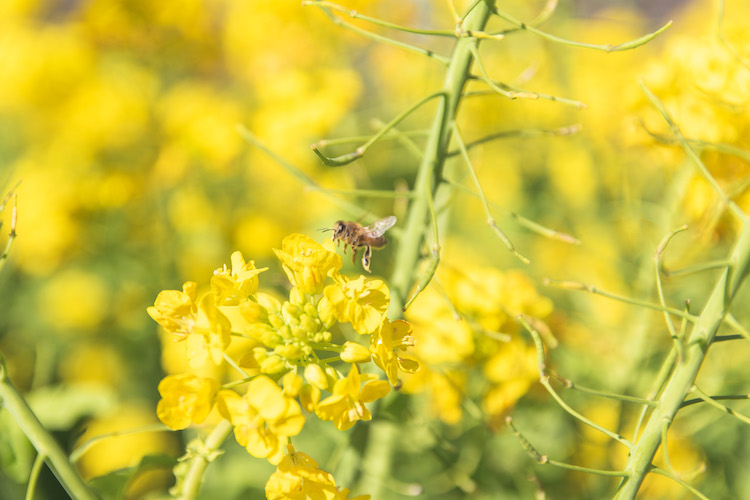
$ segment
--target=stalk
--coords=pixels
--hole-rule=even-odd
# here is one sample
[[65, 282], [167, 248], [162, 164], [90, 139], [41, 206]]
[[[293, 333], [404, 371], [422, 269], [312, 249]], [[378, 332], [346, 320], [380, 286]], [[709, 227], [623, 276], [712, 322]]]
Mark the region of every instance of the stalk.
[[47, 431], [8, 377], [4, 360], [0, 354], [0, 402], [3, 408], [7, 409], [15, 421], [37, 451], [43, 457], [58, 480], [72, 498], [79, 500], [99, 500], [97, 494], [93, 492], [80, 476], [68, 457], [51, 434]]
[[[416, 281], [416, 272], [429, 212], [429, 201], [436, 193], [442, 173], [452, 133], [452, 124], [460, 104], [462, 91], [469, 77], [473, 56], [472, 52], [478, 45], [479, 39], [471, 37], [462, 37], [457, 39], [451, 60], [448, 66], [442, 88], [442, 96], [435, 114], [422, 160], [419, 166], [414, 188], [417, 197], [411, 204], [407, 215], [404, 233], [397, 250], [394, 267], [390, 282], [391, 298], [389, 317], [395, 318], [403, 316], [403, 307], [410, 290]], [[494, 0], [482, 0], [475, 3], [464, 19], [462, 28], [467, 32], [480, 31], [484, 29], [494, 7]]]
[[694, 384], [702, 363], [719, 328], [729, 311], [731, 303], [747, 275], [750, 268], [750, 226], [748, 217], [744, 215], [742, 229], [729, 258], [730, 264], [715, 285], [706, 305], [697, 320], [685, 347], [683, 360], [678, 363], [645, 427], [640, 439], [632, 449], [625, 469], [628, 475], [623, 481], [615, 495], [615, 500], [634, 499], [646, 475], [653, 468], [652, 461], [662, 441], [662, 427], [665, 423], [671, 423]]

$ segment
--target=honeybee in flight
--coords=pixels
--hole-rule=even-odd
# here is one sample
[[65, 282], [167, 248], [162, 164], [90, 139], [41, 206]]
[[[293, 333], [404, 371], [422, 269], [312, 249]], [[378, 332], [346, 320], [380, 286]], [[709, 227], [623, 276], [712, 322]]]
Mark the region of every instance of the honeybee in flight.
[[372, 224], [368, 226], [363, 226], [356, 222], [338, 220], [333, 228], [325, 229], [333, 231], [332, 240], [337, 242], [344, 241], [344, 254], [346, 251], [347, 246], [351, 246], [353, 252], [352, 261], [354, 264], [359, 248], [364, 248], [364, 253], [362, 259], [363, 268], [370, 274], [370, 261], [373, 248], [377, 249], [382, 248], [388, 243], [384, 233], [394, 225], [398, 219], [394, 216], [389, 216], [376, 221]]

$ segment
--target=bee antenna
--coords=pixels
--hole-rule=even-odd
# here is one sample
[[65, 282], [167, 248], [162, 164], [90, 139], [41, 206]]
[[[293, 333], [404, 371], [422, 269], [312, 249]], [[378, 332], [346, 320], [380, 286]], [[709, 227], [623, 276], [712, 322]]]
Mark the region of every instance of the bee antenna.
[[319, 228], [318, 231], [325, 232], [329, 231], [333, 231], [334, 228]]

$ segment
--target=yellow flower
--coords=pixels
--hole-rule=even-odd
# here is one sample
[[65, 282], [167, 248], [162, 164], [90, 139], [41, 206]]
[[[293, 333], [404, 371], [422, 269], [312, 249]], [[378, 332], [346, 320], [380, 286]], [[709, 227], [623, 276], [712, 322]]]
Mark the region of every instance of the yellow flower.
[[197, 311], [197, 307], [195, 302], [196, 298], [197, 283], [188, 281], [184, 284], [182, 292], [175, 290], [163, 290], [157, 296], [154, 305], [147, 308], [148, 314], [168, 332], [175, 334], [177, 340], [184, 340], [190, 333], [195, 323], [195, 316]]
[[200, 299], [195, 323], [187, 339], [187, 353], [189, 365], [193, 368], [198, 368], [204, 365], [209, 358], [217, 365], [221, 363], [224, 352], [231, 342], [231, 324], [228, 318], [215, 306], [212, 294], [207, 294]]
[[510, 342], [502, 345], [496, 353], [487, 360], [483, 370], [486, 378], [493, 384], [483, 398], [482, 406], [485, 412], [490, 418], [490, 425], [496, 429], [504, 424], [504, 417], [520, 398], [526, 394], [534, 383], [539, 379], [536, 356], [536, 351], [534, 347], [525, 345], [522, 341], [515, 339]]
[[325, 248], [307, 236], [299, 234], [293, 234], [284, 238], [281, 250], [274, 249], [275, 254], [282, 261], [282, 266], [290, 281], [294, 285], [304, 294], [316, 294], [322, 292], [324, 279], [330, 272], [339, 270], [342, 265], [341, 257], [336, 253]]
[[253, 456], [267, 459], [273, 464], [278, 464], [283, 456], [284, 448], [288, 442], [288, 437], [297, 435], [302, 430], [305, 420], [299, 405], [294, 399], [284, 395], [281, 388], [269, 378], [261, 375], [249, 382], [247, 393], [244, 397], [231, 390], [223, 390], [218, 393], [217, 405], [221, 414], [234, 425], [235, 439]]
[[[287, 454], [278, 465], [277, 470], [270, 476], [265, 489], [267, 500], [298, 500], [315, 499], [348, 500], [349, 489], [339, 490], [332, 475], [318, 467], [317, 463], [305, 453], [295, 451], [290, 443], [287, 447]], [[370, 495], [361, 495], [350, 500], [368, 500]]]
[[410, 373], [416, 373], [420, 367], [417, 361], [400, 357], [399, 353], [414, 345], [414, 339], [411, 335], [412, 329], [411, 325], [402, 319], [391, 322], [386, 318], [377, 332], [371, 336], [370, 350], [374, 361], [386, 374], [391, 384], [396, 385], [398, 381], [398, 370]]
[[226, 306], [237, 305], [248, 297], [256, 292], [258, 287], [258, 275], [269, 268], [256, 269], [254, 261], [246, 263], [240, 251], [235, 251], [231, 257], [232, 266], [230, 270], [225, 266], [214, 271], [214, 275], [211, 279], [211, 289], [215, 296], [216, 305]]
[[191, 423], [201, 424], [212, 409], [220, 385], [216, 380], [209, 378], [202, 378], [192, 374], [169, 375], [159, 383], [158, 390], [162, 397], [157, 406], [157, 416], [164, 424], [174, 430], [186, 429]]
[[[357, 420], [371, 420], [371, 414], [364, 404], [386, 396], [390, 390], [388, 382], [384, 380], [373, 380], [376, 376], [369, 374], [360, 375], [357, 365], [353, 364], [348, 376], [336, 381], [333, 390], [333, 394], [318, 404], [316, 410], [318, 417], [323, 420], [332, 420], [335, 426], [340, 430], [346, 430], [353, 426]], [[366, 381], [363, 386], [361, 381]]]
[[383, 280], [373, 279], [368, 279], [362, 276], [354, 280], [350, 280], [340, 274], [336, 279], [336, 284], [325, 287], [324, 294], [331, 308], [336, 319], [341, 322], [350, 322], [355, 330], [361, 334], [369, 334], [376, 330], [382, 322], [390, 301], [390, 293]]
[[439, 371], [431, 369], [431, 365], [424, 363], [419, 373], [413, 376], [407, 377], [401, 390], [405, 393], [414, 394], [426, 392], [429, 396], [431, 414], [439, 418], [447, 424], [452, 425], [459, 423], [463, 415], [462, 403], [467, 390], [467, 372], [465, 368], [455, 370], [443, 369]]

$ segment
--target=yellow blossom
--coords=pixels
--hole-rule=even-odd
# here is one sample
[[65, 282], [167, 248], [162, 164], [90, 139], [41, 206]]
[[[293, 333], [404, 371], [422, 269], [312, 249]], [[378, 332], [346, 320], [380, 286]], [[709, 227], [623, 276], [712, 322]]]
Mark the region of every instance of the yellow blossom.
[[483, 371], [488, 380], [493, 384], [483, 399], [483, 408], [490, 417], [490, 424], [496, 428], [503, 424], [503, 419], [506, 414], [539, 378], [536, 362], [536, 351], [534, 347], [525, 345], [522, 341], [514, 339], [510, 342], [502, 345], [496, 353], [487, 360]]
[[192, 374], [169, 375], [159, 383], [158, 390], [162, 397], [157, 406], [157, 416], [164, 424], [174, 430], [187, 428], [191, 423], [201, 424], [212, 409], [220, 384], [215, 380], [210, 378], [202, 378]]
[[196, 298], [197, 284], [189, 281], [184, 284], [182, 292], [177, 290], [164, 290], [159, 293], [155, 301], [154, 305], [147, 308], [148, 314], [168, 332], [175, 334], [177, 340], [184, 340], [190, 333], [195, 323], [195, 316], [197, 311], [197, 307], [195, 302]]
[[382, 280], [368, 278], [361, 276], [354, 280], [350, 280], [343, 276], [339, 275], [336, 280], [336, 284], [326, 286], [323, 292], [337, 320], [341, 322], [350, 322], [355, 330], [361, 334], [368, 334], [376, 330], [382, 322], [390, 301], [390, 292]]
[[403, 358], [399, 354], [414, 345], [414, 339], [411, 335], [412, 329], [410, 324], [403, 320], [390, 321], [385, 319], [376, 333], [371, 336], [370, 350], [377, 366], [383, 369], [392, 385], [397, 385], [399, 370], [409, 373], [416, 373], [419, 369], [419, 363], [415, 360]]
[[187, 350], [188, 362], [192, 368], [198, 368], [204, 365], [209, 358], [217, 365], [222, 362], [224, 352], [231, 342], [231, 324], [228, 318], [215, 306], [212, 294], [206, 294], [199, 302], [196, 320], [187, 339]]
[[333, 394], [318, 404], [315, 413], [323, 420], [332, 420], [335, 426], [340, 430], [346, 430], [353, 426], [357, 420], [371, 420], [372, 416], [369, 410], [365, 407], [365, 403], [371, 402], [386, 396], [391, 389], [386, 380], [373, 380], [376, 376], [369, 374], [360, 375], [357, 365], [353, 364], [348, 376], [336, 381], [333, 390]]
[[260, 375], [249, 382], [247, 392], [244, 397], [231, 390], [223, 390], [218, 393], [217, 404], [220, 413], [234, 425], [235, 439], [253, 456], [267, 459], [275, 465], [281, 461], [289, 436], [295, 436], [302, 430], [305, 420], [299, 405], [294, 399], [284, 395], [281, 388], [268, 377]]
[[254, 261], [246, 262], [240, 251], [235, 251], [231, 257], [231, 270], [225, 266], [214, 271], [214, 275], [211, 279], [211, 289], [215, 296], [216, 304], [224, 306], [237, 305], [251, 295], [255, 293], [258, 287], [258, 275], [269, 268], [256, 269]]
[[284, 238], [281, 250], [274, 249], [275, 253], [282, 263], [283, 268], [291, 283], [297, 287], [301, 293], [308, 294], [320, 293], [323, 289], [324, 278], [331, 272], [339, 270], [342, 265], [341, 257], [336, 253], [325, 248], [307, 236], [299, 234], [293, 234]]
[[[278, 465], [277, 470], [270, 476], [265, 489], [267, 500], [295, 500], [318, 499], [325, 500], [348, 500], [349, 489], [339, 490], [332, 475], [318, 467], [317, 463], [305, 453], [295, 451], [290, 443], [287, 447], [287, 454]], [[368, 500], [370, 495], [361, 495], [350, 500]]]

